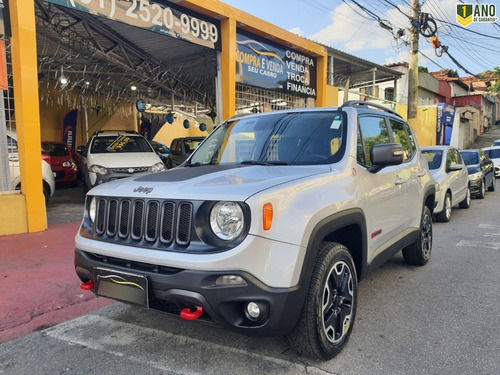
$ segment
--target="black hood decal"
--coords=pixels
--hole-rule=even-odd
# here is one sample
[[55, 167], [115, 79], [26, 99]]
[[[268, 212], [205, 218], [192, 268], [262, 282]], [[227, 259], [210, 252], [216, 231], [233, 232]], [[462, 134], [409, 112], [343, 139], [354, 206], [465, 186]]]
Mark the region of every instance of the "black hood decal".
[[207, 165], [205, 166], [179, 167], [169, 170], [163, 172], [148, 174], [144, 176], [139, 177], [134, 181], [141, 182], [178, 182], [187, 180], [201, 176], [209, 174], [232, 169], [241, 168], [241, 165]]

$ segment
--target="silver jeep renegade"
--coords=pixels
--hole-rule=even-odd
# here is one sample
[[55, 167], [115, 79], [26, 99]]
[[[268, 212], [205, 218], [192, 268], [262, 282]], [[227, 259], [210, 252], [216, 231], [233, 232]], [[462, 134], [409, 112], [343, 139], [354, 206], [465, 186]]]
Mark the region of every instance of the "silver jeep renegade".
[[83, 288], [102, 296], [245, 333], [265, 336], [285, 334], [298, 353], [321, 359], [333, 358], [345, 345], [353, 328], [356, 311], [358, 282], [401, 249], [406, 263], [422, 266], [430, 259], [432, 246], [432, 213], [434, 206], [435, 185], [409, 126], [398, 114], [384, 107], [364, 102], [348, 102], [337, 108], [297, 109], [237, 117], [220, 124], [181, 166], [168, 171], [109, 182], [93, 189], [87, 194], [84, 218], [76, 240], [75, 266]]

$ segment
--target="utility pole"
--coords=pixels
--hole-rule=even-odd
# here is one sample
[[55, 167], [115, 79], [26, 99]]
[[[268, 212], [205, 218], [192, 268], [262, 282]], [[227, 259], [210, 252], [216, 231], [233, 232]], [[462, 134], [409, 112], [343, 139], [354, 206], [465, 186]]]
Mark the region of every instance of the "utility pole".
[[420, 7], [419, 0], [412, 0], [411, 20], [410, 37], [409, 55], [408, 100], [407, 118], [410, 125], [415, 129], [417, 114], [418, 90], [418, 67], [419, 35], [419, 27]]

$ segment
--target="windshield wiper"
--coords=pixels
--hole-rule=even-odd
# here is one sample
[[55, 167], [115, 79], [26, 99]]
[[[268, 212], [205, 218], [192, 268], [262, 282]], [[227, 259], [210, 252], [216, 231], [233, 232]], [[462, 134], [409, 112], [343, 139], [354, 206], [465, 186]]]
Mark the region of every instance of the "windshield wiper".
[[241, 162], [240, 163], [240, 164], [247, 165], [259, 165], [263, 166], [282, 165], [288, 165], [288, 162], [282, 161], [268, 161], [266, 162], [254, 160], [246, 160]]
[[207, 164], [203, 164], [199, 162], [194, 162], [196, 163], [188, 163], [184, 166], [187, 167], [196, 167], [204, 165], [205, 165]]

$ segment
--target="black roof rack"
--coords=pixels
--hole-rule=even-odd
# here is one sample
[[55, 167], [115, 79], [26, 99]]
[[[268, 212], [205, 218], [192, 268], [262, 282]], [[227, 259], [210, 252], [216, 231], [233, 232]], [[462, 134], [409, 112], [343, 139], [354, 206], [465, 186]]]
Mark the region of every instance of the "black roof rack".
[[341, 109], [345, 107], [371, 107], [390, 113], [399, 117], [402, 118], [402, 116], [398, 113], [391, 109], [379, 104], [365, 101], [355, 100], [344, 102], [340, 108]]

